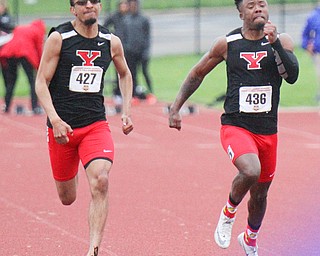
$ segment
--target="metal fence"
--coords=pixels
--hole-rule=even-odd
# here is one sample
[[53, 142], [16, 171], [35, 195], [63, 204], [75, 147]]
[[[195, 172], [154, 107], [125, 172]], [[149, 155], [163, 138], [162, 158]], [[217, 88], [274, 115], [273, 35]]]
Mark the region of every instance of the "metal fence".
[[[219, 2], [224, 2], [227, 0], [192, 0], [195, 5], [191, 8], [165, 9], [156, 10], [150, 9], [142, 9], [143, 13], [149, 17], [151, 22], [152, 36], [152, 55], [157, 56], [177, 54], [194, 53], [198, 54], [207, 51], [216, 37], [224, 35], [236, 27], [241, 26], [242, 22], [234, 5], [234, 1], [230, 0], [231, 6], [223, 7], [217, 7], [207, 6], [209, 1], [213, 5], [219, 5]], [[287, 32], [292, 36], [296, 44], [299, 45], [301, 40], [301, 31], [307, 16], [314, 7], [318, 1], [314, 0], [307, 1], [299, 4], [288, 4], [289, 0], [273, 0], [274, 3], [269, 6], [271, 20], [277, 25], [280, 32]], [[64, 13], [55, 13], [54, 15], [47, 12], [37, 13], [30, 15], [20, 12], [22, 5], [29, 1], [29, 5], [37, 6], [36, 1], [42, 0], [10, 0], [16, 2], [18, 6], [11, 8], [13, 12], [16, 8], [16, 13], [19, 23], [26, 23], [36, 18], [42, 18], [46, 23], [48, 27], [54, 26], [65, 21], [73, 18], [68, 12], [69, 1], [67, 0], [61, 3], [64, 7]], [[102, 0], [105, 12], [101, 18], [101, 23], [108, 14], [113, 11], [113, 5], [119, 0]], [[142, 0], [142, 7], [147, 3], [153, 2], [152, 0]], [[181, 1], [164, 0], [160, 1], [157, 2], [179, 2]]]
[[[221, 7], [219, 8], [204, 8], [175, 11], [166, 11], [161, 13], [153, 12], [149, 14], [152, 21], [153, 33], [153, 46], [152, 51], [154, 55], [193, 53], [199, 54], [208, 51], [216, 37], [224, 35], [233, 29], [242, 25], [238, 12], [235, 7]], [[299, 46], [301, 42], [301, 33], [307, 17], [314, 7], [314, 2], [307, 4], [283, 5], [270, 5], [270, 20], [277, 25], [279, 32], [285, 32], [291, 35], [296, 45]]]

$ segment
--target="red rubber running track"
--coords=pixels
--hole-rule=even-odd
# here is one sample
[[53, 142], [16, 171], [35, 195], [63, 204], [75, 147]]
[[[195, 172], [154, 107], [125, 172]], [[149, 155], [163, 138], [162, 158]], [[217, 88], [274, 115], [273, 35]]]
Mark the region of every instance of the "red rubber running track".
[[[110, 210], [100, 255], [121, 256], [173, 256], [244, 255], [236, 240], [238, 234], [243, 231], [246, 225], [246, 199], [240, 206], [233, 232], [233, 236], [230, 247], [225, 250], [221, 249], [214, 243], [213, 234], [221, 209], [226, 201], [232, 179], [236, 172], [220, 145], [219, 134], [221, 111], [201, 108], [198, 114], [183, 117], [183, 127], [180, 132], [168, 128], [167, 116], [163, 113], [164, 103], [158, 103], [152, 106], [144, 104], [132, 108], [132, 116], [135, 126], [134, 132], [128, 136], [122, 135], [120, 115], [109, 117], [116, 148], [115, 163], [110, 176]], [[12, 256], [34, 255], [41, 256], [66, 256], [85, 255], [88, 245], [87, 210], [90, 197], [84, 171], [81, 166], [77, 201], [71, 206], [62, 206], [59, 201], [51, 174], [46, 143], [45, 116], [22, 116], [0, 114], [0, 138], [1, 144], [0, 167], [0, 245], [1, 255]], [[279, 118], [279, 143], [277, 173], [269, 194], [268, 209], [259, 237], [259, 256], [282, 256], [320, 255], [319, 233], [320, 153], [320, 117], [317, 111], [300, 111], [281, 111]]]

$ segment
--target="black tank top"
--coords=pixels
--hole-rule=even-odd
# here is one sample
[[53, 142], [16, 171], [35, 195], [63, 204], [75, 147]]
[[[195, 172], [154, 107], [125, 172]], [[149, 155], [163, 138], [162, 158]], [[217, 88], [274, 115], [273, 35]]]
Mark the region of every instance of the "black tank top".
[[[62, 39], [62, 44], [60, 58], [54, 75], [49, 87], [54, 106], [61, 119], [69, 124], [73, 128], [84, 127], [97, 121], [106, 120], [103, 92], [104, 86], [104, 75], [110, 64], [111, 60], [110, 45], [111, 35], [107, 29], [99, 25], [98, 34], [95, 38], [86, 38], [77, 33], [70, 21], [51, 29], [49, 34], [55, 31], [60, 32]], [[47, 126], [53, 127], [48, 119]]]
[[221, 123], [225, 125], [232, 125], [244, 128], [254, 133], [259, 134], [268, 135], [277, 133], [277, 116], [280, 94], [280, 88], [282, 80], [278, 72], [273, 49], [265, 37], [259, 40], [248, 40], [243, 38], [240, 27], [227, 35], [228, 48], [226, 64], [228, 83], [226, 97], [224, 104], [225, 113], [221, 117]]

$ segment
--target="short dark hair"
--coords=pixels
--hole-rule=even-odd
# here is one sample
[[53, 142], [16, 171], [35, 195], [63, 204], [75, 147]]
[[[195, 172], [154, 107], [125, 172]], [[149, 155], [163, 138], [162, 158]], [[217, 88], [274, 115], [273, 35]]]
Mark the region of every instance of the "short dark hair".
[[70, 6], [74, 6], [74, 4], [73, 0], [70, 0]]
[[234, 1], [236, 6], [238, 10], [240, 10], [240, 6], [243, 1], [244, 0], [236, 0]]

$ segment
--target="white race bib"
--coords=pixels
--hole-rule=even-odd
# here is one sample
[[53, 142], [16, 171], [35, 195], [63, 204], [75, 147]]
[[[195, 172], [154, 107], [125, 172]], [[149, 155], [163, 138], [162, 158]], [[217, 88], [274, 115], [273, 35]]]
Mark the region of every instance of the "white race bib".
[[95, 93], [100, 91], [102, 78], [103, 70], [101, 67], [95, 66], [76, 66], [72, 67], [70, 79], [69, 88], [70, 91], [88, 93]]
[[258, 113], [267, 112], [271, 111], [272, 103], [272, 86], [246, 86], [244, 87], [240, 87], [239, 92], [239, 98], [240, 112], [251, 113]]

